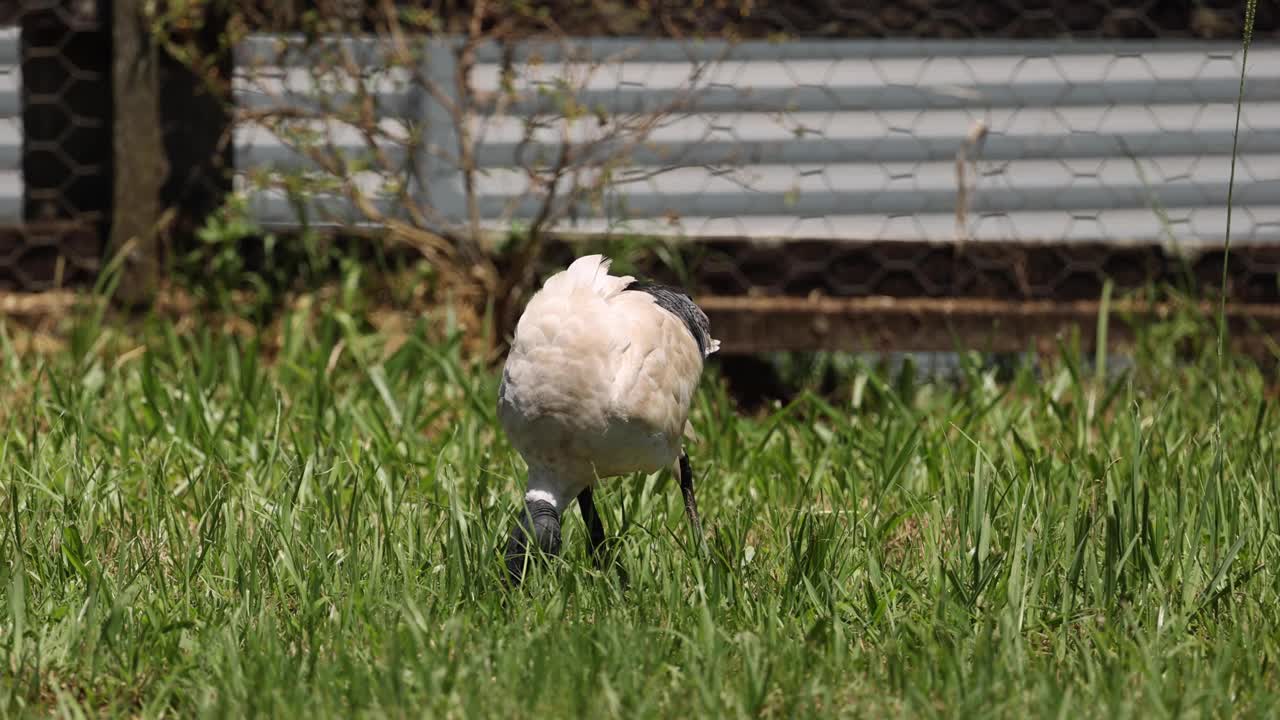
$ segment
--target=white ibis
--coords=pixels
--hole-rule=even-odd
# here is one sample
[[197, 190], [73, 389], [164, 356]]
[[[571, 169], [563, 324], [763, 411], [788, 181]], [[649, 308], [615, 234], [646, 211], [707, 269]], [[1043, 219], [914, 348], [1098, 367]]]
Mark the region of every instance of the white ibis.
[[720, 347], [710, 336], [708, 316], [684, 293], [672, 287], [609, 274], [610, 260], [598, 254], [578, 258], [565, 270], [550, 277], [528, 303], [517, 325], [499, 389], [498, 416], [506, 434], [529, 468], [522, 517], [512, 531], [504, 554], [512, 582], [521, 582], [532, 536], [544, 555], [557, 555], [560, 549], [560, 523], [567, 504], [576, 499], [587, 528], [592, 555], [598, 564], [605, 533], [591, 494], [598, 479], [671, 468], [678, 476], [690, 529], [700, 547], [703, 541], [691, 465], [682, 443], [692, 398], [702, 372], [704, 358]]

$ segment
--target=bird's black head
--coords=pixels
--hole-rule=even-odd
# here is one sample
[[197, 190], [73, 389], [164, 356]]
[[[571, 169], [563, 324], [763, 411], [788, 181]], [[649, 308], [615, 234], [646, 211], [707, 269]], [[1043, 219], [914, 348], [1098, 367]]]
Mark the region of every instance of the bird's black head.
[[521, 582], [527, 561], [530, 557], [530, 535], [544, 556], [557, 556], [561, 547], [560, 514], [554, 505], [543, 499], [527, 500], [520, 520], [512, 529], [505, 553], [505, 558], [510, 579], [513, 585]]

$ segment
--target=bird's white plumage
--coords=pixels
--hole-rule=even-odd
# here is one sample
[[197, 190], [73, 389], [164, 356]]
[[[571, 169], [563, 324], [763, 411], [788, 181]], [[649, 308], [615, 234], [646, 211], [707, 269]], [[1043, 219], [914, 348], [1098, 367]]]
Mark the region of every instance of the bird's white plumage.
[[[650, 293], [625, 289], [635, 278], [608, 274], [610, 260], [597, 254], [576, 259], [567, 269], [549, 278], [528, 304], [517, 326], [499, 390], [498, 417], [509, 438], [529, 466], [528, 498], [546, 499], [560, 508], [598, 478], [664, 469], [677, 460], [693, 394], [703, 368], [704, 354], [682, 320], [656, 303]], [[713, 340], [707, 350], [708, 354], [719, 345]]]

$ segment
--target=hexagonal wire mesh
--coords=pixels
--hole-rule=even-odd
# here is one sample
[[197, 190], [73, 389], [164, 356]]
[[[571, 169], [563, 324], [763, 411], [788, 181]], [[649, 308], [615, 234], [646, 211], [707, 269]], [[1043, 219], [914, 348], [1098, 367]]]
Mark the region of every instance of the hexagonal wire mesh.
[[103, 20], [101, 5], [93, 2], [66, 3], [46, 0], [23, 3], [15, 18], [19, 26], [0, 29], [0, 67], [4, 80], [0, 116], [0, 146], [8, 150], [0, 167], [0, 191], [7, 197], [0, 223], [0, 289], [33, 291], [93, 280], [99, 267], [111, 208], [111, 142], [110, 25]]
[[[394, 67], [375, 45], [302, 46], [265, 34], [250, 38], [240, 50], [238, 101], [254, 115], [239, 127], [236, 162], [244, 177], [283, 177], [359, 165], [365, 173], [340, 178], [345, 190], [302, 202], [278, 192], [250, 191], [260, 220], [286, 226], [304, 222], [359, 223], [369, 216], [346, 198], [354, 186], [382, 213], [406, 202], [383, 188], [412, 185], [411, 158], [446, 166], [441, 185], [472, 189], [479, 224], [496, 230], [556, 216], [548, 228], [596, 235], [634, 233], [692, 237], [697, 290], [716, 295], [1048, 299], [1096, 299], [1107, 277], [1129, 290], [1151, 282], [1214, 283], [1218, 281], [1241, 57], [1238, 42], [1177, 42], [1230, 36], [1239, 29], [1238, 7], [1151, 1], [1072, 4], [1030, 0], [845, 3], [755, 3], [749, 17], [718, 6], [694, 13], [659, 3], [646, 14], [582, 15], [580, 3], [556, 9], [560, 31], [589, 27], [631, 37], [705, 31], [755, 38], [779, 31], [802, 37], [785, 42], [627, 41], [508, 40], [494, 35], [479, 36], [466, 94], [448, 97], [470, 111], [471, 168], [405, 140], [424, 133], [422, 115], [436, 98], [418, 87], [417, 67]], [[1277, 299], [1272, 243], [1280, 242], [1280, 112], [1280, 55], [1275, 1], [1260, 4], [1235, 177], [1233, 237], [1248, 259], [1233, 265], [1232, 290], [1240, 301]], [[332, 88], [354, 88], [376, 112], [376, 123], [354, 121]], [[461, 189], [446, 208], [436, 196], [409, 197], [465, 226]], [[571, 182], [553, 167], [567, 146], [578, 157]], [[809, 38], [887, 37], [879, 43]], [[917, 38], [983, 38], [982, 42], [933, 42]], [[387, 35], [374, 14], [362, 27]], [[273, 112], [289, 121], [263, 128]], [[306, 111], [320, 121], [290, 122]]]
[[[556, 56], [556, 47], [529, 50], [524, 31], [487, 17], [468, 90], [476, 210], [488, 226], [537, 220], [556, 181], [547, 172], [567, 138], [579, 150], [606, 146], [588, 127], [593, 122], [627, 151], [579, 161], [587, 191], [561, 193], [555, 209], [557, 231], [680, 233], [697, 237], [698, 290], [718, 294], [1074, 299], [1095, 297], [1107, 276], [1130, 288], [1155, 280], [1216, 281], [1239, 65], [1237, 3], [1157, 0], [920, 0], [755, 2], [749, 14], [729, 2], [693, 8], [684, 3], [652, 3], [644, 13], [567, 0], [554, 7], [557, 30], [543, 46], [562, 46], [571, 35], [658, 36], [668, 41], [637, 45], [621, 63]], [[384, 63], [391, 28], [377, 3], [320, 3], [320, 21], [307, 32], [357, 30], [375, 34], [358, 57], [320, 54], [260, 33], [240, 46], [235, 164], [247, 189], [255, 175], [278, 189], [300, 174], [341, 191], [315, 194], [308, 219], [286, 194], [251, 190], [260, 221], [290, 227], [321, 218], [341, 226], [370, 219], [348, 203], [353, 187], [392, 211], [405, 200], [434, 202], [407, 191], [430, 153], [419, 144], [431, 99], [420, 81], [440, 78], [415, 54], [407, 67]], [[1258, 8], [1255, 49], [1236, 180], [1236, 241], [1261, 245], [1233, 265], [1232, 289], [1240, 300], [1276, 300], [1276, 257], [1267, 244], [1280, 232], [1276, 133], [1280, 2], [1263, 0]], [[296, 29], [317, 17], [292, 3], [243, 3], [237, 21], [262, 31]], [[468, 3], [396, 3], [435, 9], [448, 30], [470, 32]], [[696, 33], [706, 37], [761, 38], [786, 33], [788, 43], [744, 43], [720, 54], [701, 40], [669, 40]], [[892, 39], [981, 39], [950, 45]], [[571, 113], [563, 104], [565, 85], [578, 102]], [[848, 38], [890, 39], [886, 45], [861, 45]], [[413, 35], [409, 15], [402, 13], [400, 30]], [[617, 53], [621, 44], [584, 43]], [[1188, 45], [1178, 39], [1227, 41]], [[86, 78], [78, 65], [66, 74]]]
[[[551, 0], [537, 4], [564, 34], [578, 36], [639, 37], [716, 37], [763, 38], [783, 36], [807, 38], [1028, 39], [1032, 38], [1237, 40], [1243, 29], [1242, 4], [1232, 0], [764, 0], [690, 3], [676, 0], [654, 0], [641, 4], [602, 2], [590, 0]], [[372, 32], [385, 25], [384, 3], [367, 0], [239, 0], [235, 3], [248, 29], [261, 32], [295, 31], [311, 21], [314, 27], [334, 21], [349, 31]], [[474, 4], [463, 0], [392, 0], [403, 12], [424, 11], [447, 32], [466, 32]], [[1255, 29], [1258, 39], [1274, 39], [1280, 28], [1280, 5], [1273, 0], [1259, 1]], [[546, 32], [546, 24], [533, 19], [504, 17], [519, 32]]]

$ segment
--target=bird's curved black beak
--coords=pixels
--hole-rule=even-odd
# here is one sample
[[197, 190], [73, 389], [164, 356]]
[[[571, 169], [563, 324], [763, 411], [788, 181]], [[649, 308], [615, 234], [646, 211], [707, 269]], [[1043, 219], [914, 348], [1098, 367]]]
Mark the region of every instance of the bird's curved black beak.
[[544, 500], [527, 500], [520, 520], [512, 530], [505, 553], [505, 557], [510, 581], [515, 586], [521, 582], [529, 556], [529, 539], [531, 535], [544, 556], [557, 556], [561, 549], [560, 514], [554, 505]]

